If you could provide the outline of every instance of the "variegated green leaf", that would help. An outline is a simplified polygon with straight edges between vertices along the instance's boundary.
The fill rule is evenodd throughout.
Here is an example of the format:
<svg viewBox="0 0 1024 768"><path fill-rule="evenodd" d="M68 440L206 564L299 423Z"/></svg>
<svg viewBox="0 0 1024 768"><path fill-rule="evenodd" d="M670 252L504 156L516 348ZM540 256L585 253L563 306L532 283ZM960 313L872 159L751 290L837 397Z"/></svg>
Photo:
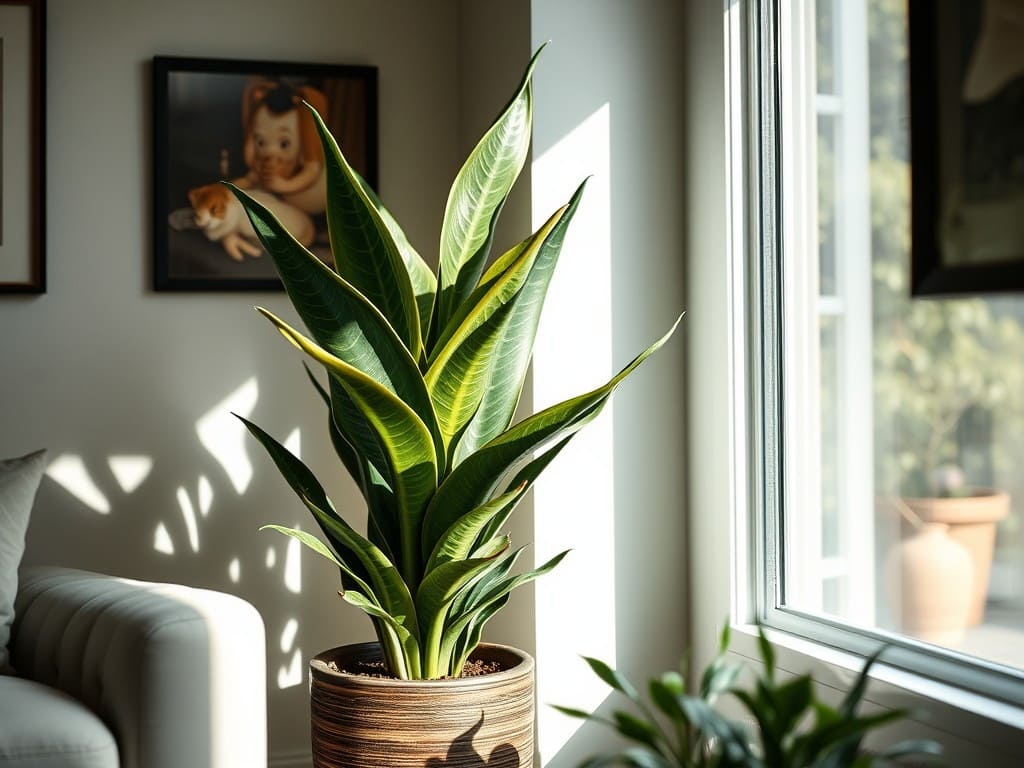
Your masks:
<svg viewBox="0 0 1024 768"><path fill-rule="evenodd" d="M455 468L442 483L430 504L427 514L428 519L437 514L435 510L447 508L457 515L477 506L489 498L503 477L515 468L524 457L553 441L572 436L587 423L596 417L615 389L621 382L671 337L679 323L678 319L667 333L638 356L606 384L590 392L552 406L526 419L495 438Z"/></svg>
<svg viewBox="0 0 1024 768"><path fill-rule="evenodd" d="M561 216L545 236L531 265L527 280L517 296L513 310L493 351L493 365L487 369L487 379L479 405L471 421L462 433L454 455L454 463L458 464L481 446L509 427L515 414L531 358L544 300L559 257L567 229L578 207L585 184L579 187ZM484 286L498 280L512 265L505 266L497 262L494 275L489 270L482 280Z"/></svg>
<svg viewBox="0 0 1024 768"><path fill-rule="evenodd" d="M503 607L514 590L537 579L557 566L568 553L568 549L559 553L542 565L531 570L498 580L467 602L462 604L462 609L450 617L441 640L441 656L451 652L455 659L456 668L461 670L466 661L466 656L480 641L480 636L487 621Z"/></svg>
<svg viewBox="0 0 1024 768"><path fill-rule="evenodd" d="M518 487L476 508L455 521L440 538L427 559L425 574L429 574L436 567L453 560L467 559L476 547L479 534L495 516L505 516L522 498L527 486L525 482Z"/></svg>
<svg viewBox="0 0 1024 768"><path fill-rule="evenodd" d="M408 272L414 294L419 316L421 335L425 340L428 336L431 316L437 286L437 281L434 273L410 242L402 228L371 187L356 172L356 176L368 198L373 202L394 240Z"/></svg>
<svg viewBox="0 0 1024 768"><path fill-rule="evenodd" d="M494 561L508 546L507 538L494 550L479 557L443 563L425 576L416 594L416 607L420 622L420 632L423 639L424 671L428 677L435 677L446 672L439 668L442 662L447 668L447 660L440 659L440 650L444 627L444 620L449 607L458 595L459 591L492 565Z"/></svg>
<svg viewBox="0 0 1024 768"><path fill-rule="evenodd" d="M315 341L327 351L376 380L410 405L429 426L434 419L429 400L416 360L385 316L359 288L334 272L300 244L288 233L270 211L233 185L232 190L244 207L255 230L272 258L293 305Z"/></svg>
<svg viewBox="0 0 1024 768"><path fill-rule="evenodd" d="M478 143L459 172L450 190L443 221L441 234L438 296L437 333L442 333L448 321L476 285L485 263L493 238L498 215L525 162L529 149L532 131L532 107L531 78L540 50L530 61L519 87L510 102Z"/></svg>
<svg viewBox="0 0 1024 768"><path fill-rule="evenodd" d="M552 216L519 252L519 256L505 271L482 290L474 291L465 303L467 310L450 323L443 345L436 350L425 379L444 442L449 449L453 439L475 415L487 391L495 383L491 371L498 363L499 347L510 332L508 322L514 317L520 294L529 277L540 250L564 215L566 208L562 208ZM499 385L510 390L515 384L503 380Z"/></svg>
<svg viewBox="0 0 1024 768"><path fill-rule="evenodd" d="M378 308L404 343L414 359L419 359L423 347L418 312L410 277L401 254L389 229L317 112L311 107L324 150L327 186L327 220L336 271Z"/></svg>
<svg viewBox="0 0 1024 768"><path fill-rule="evenodd" d="M260 310L286 338L326 368L331 376L340 383L364 416L376 430L390 466L390 477L398 506L401 543L398 554L402 575L409 584L416 584L422 571L420 548L420 530L422 517L428 502L437 487L438 470L435 458L433 440L428 429L411 408L374 380L321 348L269 311Z"/></svg>

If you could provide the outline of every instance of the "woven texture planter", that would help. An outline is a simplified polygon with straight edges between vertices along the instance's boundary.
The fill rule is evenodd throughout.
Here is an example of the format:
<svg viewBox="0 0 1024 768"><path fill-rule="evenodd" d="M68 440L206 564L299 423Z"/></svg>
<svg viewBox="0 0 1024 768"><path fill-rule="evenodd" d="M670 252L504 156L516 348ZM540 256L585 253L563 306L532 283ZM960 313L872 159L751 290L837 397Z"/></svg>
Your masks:
<svg viewBox="0 0 1024 768"><path fill-rule="evenodd" d="M311 731L314 768L524 768L532 768L534 749L534 663L530 656L512 647L481 644L472 658L499 661L504 668L502 672L466 678L434 681L401 681L333 671L328 667L332 661L343 670L351 660L379 660L380 652L376 642L335 648L311 659Z"/></svg>

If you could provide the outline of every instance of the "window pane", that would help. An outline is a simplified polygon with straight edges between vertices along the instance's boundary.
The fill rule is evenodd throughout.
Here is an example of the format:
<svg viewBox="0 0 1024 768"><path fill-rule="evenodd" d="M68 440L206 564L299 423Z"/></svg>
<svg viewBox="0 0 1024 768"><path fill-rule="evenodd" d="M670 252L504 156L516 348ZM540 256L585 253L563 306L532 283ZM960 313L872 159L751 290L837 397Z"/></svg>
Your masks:
<svg viewBox="0 0 1024 768"><path fill-rule="evenodd" d="M785 209L784 217L801 217L817 235L816 250L785 261L784 347L788 347L783 393L786 455L783 592L784 605L814 614L828 614L857 626L890 631L1024 669L1024 447L1024 297L972 297L953 300L910 299L910 210L906 3L902 0L819 1L814 14L817 27L806 43L815 50L815 73L782 86L816 88L816 93L785 101L799 108L814 104L814 114L783 115L818 138L801 161L816 166L816 203L807 210ZM784 158L783 174L791 172L791 158Z"/></svg>

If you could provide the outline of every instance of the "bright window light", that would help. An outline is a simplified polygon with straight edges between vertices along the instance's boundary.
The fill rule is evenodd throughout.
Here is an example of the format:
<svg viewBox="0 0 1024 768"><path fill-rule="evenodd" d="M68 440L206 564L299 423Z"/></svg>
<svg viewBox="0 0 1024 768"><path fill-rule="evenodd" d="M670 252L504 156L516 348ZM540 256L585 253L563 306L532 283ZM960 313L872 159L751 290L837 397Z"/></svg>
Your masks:
<svg viewBox="0 0 1024 768"><path fill-rule="evenodd" d="M614 601L609 598L615 591L614 511L612 405L566 448L535 487L535 556L539 562L566 548L574 550L552 578L536 582L536 644L538 701L565 701L565 691L573 691L573 706L593 710L606 698L607 690L579 659L580 652L613 661L616 653ZM533 161L533 223L536 228L570 197L577 183L590 176L582 202L567 233L559 263L550 286L535 347L533 373L533 402L535 411L603 384L613 375L611 293L610 105L604 104ZM542 756L555 755L580 727L577 721L540 709L538 734ZM564 637L586 638L587 647L567 645Z"/></svg>

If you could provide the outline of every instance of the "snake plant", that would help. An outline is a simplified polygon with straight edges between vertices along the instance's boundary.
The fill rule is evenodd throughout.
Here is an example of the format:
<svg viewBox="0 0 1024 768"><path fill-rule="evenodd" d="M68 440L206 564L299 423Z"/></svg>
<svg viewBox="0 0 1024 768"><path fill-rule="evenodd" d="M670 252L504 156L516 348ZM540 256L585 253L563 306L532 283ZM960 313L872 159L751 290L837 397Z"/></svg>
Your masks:
<svg viewBox="0 0 1024 768"><path fill-rule="evenodd" d="M319 115L312 109L324 150L327 180L326 213L334 265L328 266L297 242L264 206L234 187L306 330L305 334L264 308L256 308L285 338L326 370L326 385L306 369L326 408L327 430L342 464L357 484L367 505L367 534L358 533L339 513L310 469L259 426L242 419L319 525L323 540L298 529L266 526L297 539L340 568L343 598L371 617L389 672L402 679L429 679L459 675L487 620L506 604L513 589L556 567L565 552L522 574L512 570L523 549L513 549L502 528L541 472L579 429L596 417L618 384L668 339L675 327L633 360L614 378L593 390L547 408L513 425L546 292L568 227L580 202L583 186L534 233L487 265L499 213L527 158L532 129L531 78L538 55L534 55L514 95L465 161L450 190L442 224L437 276L415 249L373 191L350 166Z"/></svg>

